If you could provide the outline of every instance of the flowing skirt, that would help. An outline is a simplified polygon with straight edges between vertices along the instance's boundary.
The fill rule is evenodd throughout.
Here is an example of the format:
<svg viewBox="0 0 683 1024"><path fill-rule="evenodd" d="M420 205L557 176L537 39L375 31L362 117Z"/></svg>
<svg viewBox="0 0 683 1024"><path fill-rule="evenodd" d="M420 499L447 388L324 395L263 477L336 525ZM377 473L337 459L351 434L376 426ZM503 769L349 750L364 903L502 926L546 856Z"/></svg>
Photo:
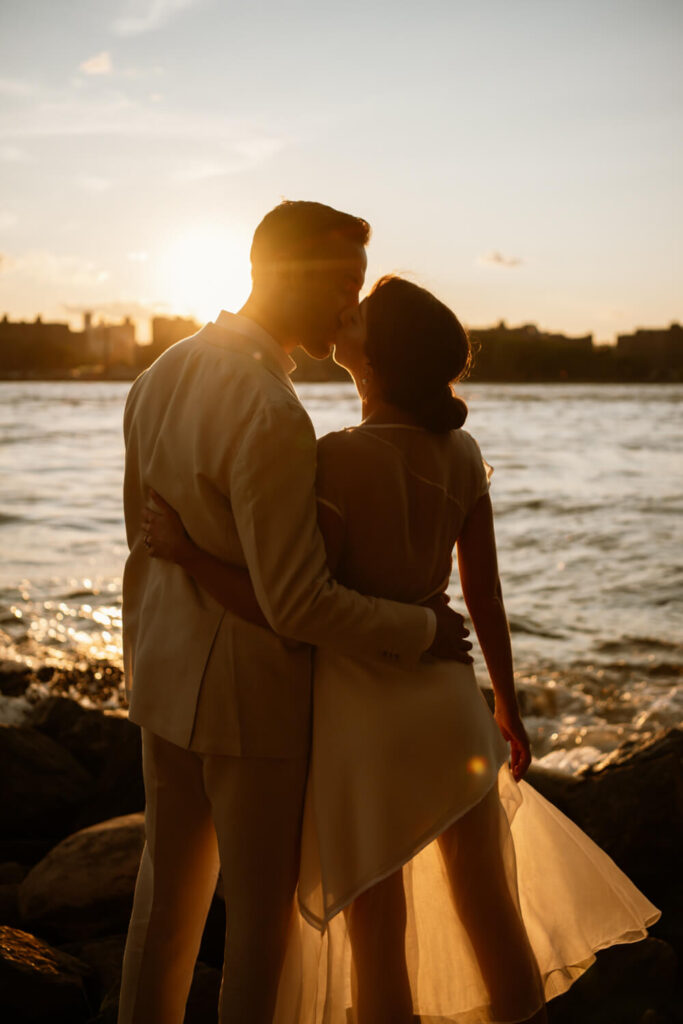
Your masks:
<svg viewBox="0 0 683 1024"><path fill-rule="evenodd" d="M279 989L275 1024L347 1024L355 1019L359 978L373 976L377 993L396 985L387 930L395 920L403 974L414 1013L430 1024L511 1024L529 1019L545 1001L564 992L594 961L596 951L616 943L640 940L661 914L592 840L528 784L514 782L507 764L508 750L469 666L432 662L407 671L320 651L316 661L313 746L304 817L297 915L293 924ZM354 932L355 900L387 892L365 918L362 945Z"/></svg>

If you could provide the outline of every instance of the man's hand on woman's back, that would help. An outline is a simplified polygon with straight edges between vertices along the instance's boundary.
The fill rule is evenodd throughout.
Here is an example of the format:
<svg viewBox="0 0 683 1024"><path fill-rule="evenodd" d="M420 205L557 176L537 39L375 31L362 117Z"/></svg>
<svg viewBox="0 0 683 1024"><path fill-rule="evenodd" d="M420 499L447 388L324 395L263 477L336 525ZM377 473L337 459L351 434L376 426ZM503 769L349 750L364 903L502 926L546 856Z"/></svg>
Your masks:
<svg viewBox="0 0 683 1024"><path fill-rule="evenodd" d="M470 664L473 660L470 654L472 645L467 639L469 632L465 626L463 615L450 608L448 603L449 599L447 594L439 594L425 602L425 606L431 608L436 615L437 625L435 636L432 644L428 649L426 653L441 659L458 661L464 664Z"/></svg>

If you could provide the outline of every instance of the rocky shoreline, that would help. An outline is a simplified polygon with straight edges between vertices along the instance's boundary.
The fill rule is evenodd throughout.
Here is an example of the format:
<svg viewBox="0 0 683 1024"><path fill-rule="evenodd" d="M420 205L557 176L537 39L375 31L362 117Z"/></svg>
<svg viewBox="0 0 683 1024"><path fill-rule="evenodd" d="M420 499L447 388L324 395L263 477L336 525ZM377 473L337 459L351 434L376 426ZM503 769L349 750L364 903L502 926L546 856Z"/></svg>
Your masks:
<svg viewBox="0 0 683 1024"><path fill-rule="evenodd" d="M0 664L0 694L15 701L21 712L15 724L0 725L0 1017L5 1024L115 1024L121 960L139 858L144 841L143 795L139 732L119 707L120 671L115 665L83 670L32 669L22 664ZM573 776L532 767L526 779L586 831L601 846L664 913L645 941L600 952L594 965L567 994L549 1003L550 1024L682 1024L683 998L679 968L683 960L683 729L668 729L643 742L622 746L590 769ZM186 1016L186 1024L209 1024L216 1019L226 911L218 888L209 914ZM95 696L109 707L86 706Z"/></svg>

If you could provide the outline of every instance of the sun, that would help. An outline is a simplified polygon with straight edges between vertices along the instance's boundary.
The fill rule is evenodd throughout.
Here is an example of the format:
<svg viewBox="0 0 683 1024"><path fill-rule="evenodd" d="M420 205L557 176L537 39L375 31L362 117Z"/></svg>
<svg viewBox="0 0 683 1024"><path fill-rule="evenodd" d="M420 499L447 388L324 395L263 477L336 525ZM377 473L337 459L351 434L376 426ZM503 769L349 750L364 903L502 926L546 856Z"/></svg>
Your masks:
<svg viewBox="0 0 683 1024"><path fill-rule="evenodd" d="M176 314L193 316L201 322L215 319L222 308L235 312L244 304L251 287L249 256L250 239L247 235L218 228L197 226L172 237L163 248L158 264L160 298Z"/></svg>

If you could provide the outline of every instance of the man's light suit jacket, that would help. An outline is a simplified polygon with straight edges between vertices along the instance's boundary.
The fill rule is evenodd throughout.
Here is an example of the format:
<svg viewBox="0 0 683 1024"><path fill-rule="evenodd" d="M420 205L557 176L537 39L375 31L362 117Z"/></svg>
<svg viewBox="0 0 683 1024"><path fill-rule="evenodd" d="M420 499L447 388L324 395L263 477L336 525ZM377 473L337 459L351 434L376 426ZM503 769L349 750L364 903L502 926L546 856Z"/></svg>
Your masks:
<svg viewBox="0 0 683 1024"><path fill-rule="evenodd" d="M223 312L217 321L167 350L131 387L124 416L126 451L124 502L129 553L123 578L123 634L125 671L132 720L177 745L208 753L242 756L292 757L307 754L310 736L311 644L331 646L349 654L409 664L430 644L436 621L428 610L362 596L331 580L315 510L316 441L313 428L287 376L294 363L264 330L251 320ZM150 485L176 508L192 540L218 558L248 568L259 603L274 632L249 623L221 607L179 565L148 557L141 532L141 514ZM294 638L302 644L285 643L280 637Z"/></svg>

